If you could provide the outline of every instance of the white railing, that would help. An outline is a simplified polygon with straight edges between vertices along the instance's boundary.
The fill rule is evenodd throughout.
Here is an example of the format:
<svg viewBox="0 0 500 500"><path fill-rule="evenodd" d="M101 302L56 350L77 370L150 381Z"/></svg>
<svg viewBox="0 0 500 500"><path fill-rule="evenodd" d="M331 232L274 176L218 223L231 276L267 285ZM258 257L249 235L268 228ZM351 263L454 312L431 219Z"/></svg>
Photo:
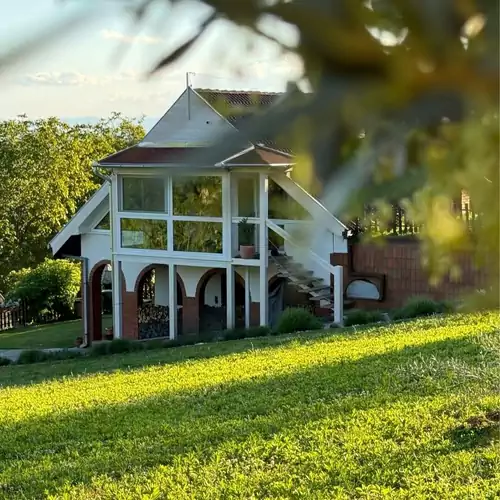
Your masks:
<svg viewBox="0 0 500 500"><path fill-rule="evenodd" d="M300 249L307 251L311 258L331 275L333 275L334 281L334 322L340 325L343 323L343 270L342 266L334 266L322 258L311 250L306 248L289 233L271 221L267 219L267 227L293 246Z"/></svg>
<svg viewBox="0 0 500 500"><path fill-rule="evenodd" d="M284 173L276 172L269 177L274 181L290 196L303 207L308 211L316 223L328 229L334 234L341 235L347 227L338 219L319 201Z"/></svg>

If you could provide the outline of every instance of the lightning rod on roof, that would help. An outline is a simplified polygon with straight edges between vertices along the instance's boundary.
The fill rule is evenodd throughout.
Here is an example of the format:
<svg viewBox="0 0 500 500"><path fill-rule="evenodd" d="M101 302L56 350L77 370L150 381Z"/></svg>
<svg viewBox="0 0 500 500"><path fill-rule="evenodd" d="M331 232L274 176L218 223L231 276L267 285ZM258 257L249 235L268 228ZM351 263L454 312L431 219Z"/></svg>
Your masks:
<svg viewBox="0 0 500 500"><path fill-rule="evenodd" d="M189 121L190 119L190 93L189 88L191 87L190 80L190 72L186 72L186 80L187 100L187 115Z"/></svg>

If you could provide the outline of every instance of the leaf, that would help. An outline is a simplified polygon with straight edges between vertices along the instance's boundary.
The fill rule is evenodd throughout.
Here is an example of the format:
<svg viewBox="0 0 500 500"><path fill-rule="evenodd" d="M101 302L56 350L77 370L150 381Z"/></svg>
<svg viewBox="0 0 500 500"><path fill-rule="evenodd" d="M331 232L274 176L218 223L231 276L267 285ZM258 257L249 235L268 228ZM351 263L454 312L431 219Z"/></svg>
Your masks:
<svg viewBox="0 0 500 500"><path fill-rule="evenodd" d="M168 55L160 60L154 67L150 72L150 76L151 75L168 66L175 62L180 58L185 55L190 48L193 47L196 42L204 33L211 23L216 17L216 13L212 13L202 24L196 34Z"/></svg>

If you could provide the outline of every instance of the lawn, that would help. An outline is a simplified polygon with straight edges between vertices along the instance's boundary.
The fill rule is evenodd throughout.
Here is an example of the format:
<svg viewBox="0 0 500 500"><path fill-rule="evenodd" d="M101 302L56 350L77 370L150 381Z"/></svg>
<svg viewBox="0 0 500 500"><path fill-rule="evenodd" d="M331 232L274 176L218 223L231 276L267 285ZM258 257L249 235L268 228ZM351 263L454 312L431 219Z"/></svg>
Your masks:
<svg viewBox="0 0 500 500"><path fill-rule="evenodd" d="M497 314L483 314L428 319L363 330L281 336L32 365L0 367L0 498L131 499L246 499L255 498L338 499L421 498L491 499L500 497L500 459L493 421L499 417L491 411L500 408L498 352L500 346Z"/></svg>
<svg viewBox="0 0 500 500"><path fill-rule="evenodd" d="M83 325L82 320L69 321L28 327L0 332L0 349L33 349L62 347L62 348L75 346L75 339L79 336L83 336ZM103 328L111 325L111 316L103 316Z"/></svg>

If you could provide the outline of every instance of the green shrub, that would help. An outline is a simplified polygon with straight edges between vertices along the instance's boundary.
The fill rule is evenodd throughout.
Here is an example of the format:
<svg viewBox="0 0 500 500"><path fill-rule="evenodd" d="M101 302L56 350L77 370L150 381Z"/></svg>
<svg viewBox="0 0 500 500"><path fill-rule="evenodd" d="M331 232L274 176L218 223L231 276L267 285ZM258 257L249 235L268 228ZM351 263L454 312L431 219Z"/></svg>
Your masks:
<svg viewBox="0 0 500 500"><path fill-rule="evenodd" d="M168 340L164 340L162 344L162 347L167 348L180 347L186 345L193 345L197 342L197 338L191 337L193 338L185 339L180 339L180 338Z"/></svg>
<svg viewBox="0 0 500 500"><path fill-rule="evenodd" d="M12 364L12 360L8 359L10 358L0 357L0 366L6 366Z"/></svg>
<svg viewBox="0 0 500 500"><path fill-rule="evenodd" d="M168 342L163 339L151 339L153 340L148 340L143 342L143 348L146 350L151 350L160 349L165 347L165 343Z"/></svg>
<svg viewBox="0 0 500 500"><path fill-rule="evenodd" d="M19 364L31 364L46 361L49 359L49 353L39 350L25 350L21 352L17 362Z"/></svg>
<svg viewBox="0 0 500 500"><path fill-rule="evenodd" d="M195 343L207 343L217 341L222 336L221 332L215 331L206 331L208 332L203 332L198 335L197 338L197 342Z"/></svg>
<svg viewBox="0 0 500 500"><path fill-rule="evenodd" d="M344 321L344 326L360 325L380 322L384 320L383 313L378 311L356 310L352 310L347 312Z"/></svg>
<svg viewBox="0 0 500 500"><path fill-rule="evenodd" d="M322 322L310 312L303 308L287 308L282 314L279 320L276 330L277 333L291 333L300 331L315 330L322 328Z"/></svg>
<svg viewBox="0 0 500 500"><path fill-rule="evenodd" d="M222 340L228 341L231 340L237 340L246 338L248 335L247 330L243 329L239 329L235 328L237 329L233 329L225 330L222 334Z"/></svg>
<svg viewBox="0 0 500 500"><path fill-rule="evenodd" d="M271 329L267 326L259 326L255 327L251 327L246 330L247 334L247 337L262 337L267 336L271 334Z"/></svg>
<svg viewBox="0 0 500 500"><path fill-rule="evenodd" d="M115 339L108 343L108 354L116 354L136 351L144 349L143 343L136 341L125 339Z"/></svg>
<svg viewBox="0 0 500 500"><path fill-rule="evenodd" d="M81 285L81 272L79 264L65 260L53 260L47 259L34 269L29 268L11 272L8 278L10 289L6 299L16 301L24 301L27 305L31 314L36 318L48 312L56 315L63 319L69 319L74 317L74 304Z"/></svg>
<svg viewBox="0 0 500 500"><path fill-rule="evenodd" d="M403 319L408 319L436 314L451 312L455 309L453 303L446 301L438 301L425 297L415 297L408 300L408 302L400 309L392 313L392 319L396 320Z"/></svg>
<svg viewBox="0 0 500 500"><path fill-rule="evenodd" d="M110 342L100 342L92 346L91 353L92 356L101 356L109 354L110 352L109 348Z"/></svg>

